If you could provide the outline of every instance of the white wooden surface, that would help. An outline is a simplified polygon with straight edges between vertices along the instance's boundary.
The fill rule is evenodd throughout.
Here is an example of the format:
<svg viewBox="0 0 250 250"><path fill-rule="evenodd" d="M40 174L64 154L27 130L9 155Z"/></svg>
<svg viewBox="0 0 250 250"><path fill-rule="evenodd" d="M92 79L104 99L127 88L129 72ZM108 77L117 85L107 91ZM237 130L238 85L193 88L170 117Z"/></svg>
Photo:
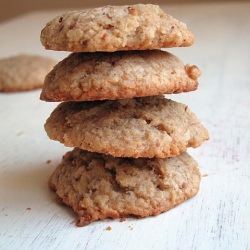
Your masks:
<svg viewBox="0 0 250 250"><path fill-rule="evenodd" d="M186 22L197 38L195 45L189 48L170 49L171 52L182 58L184 62L198 65L203 71L199 89L194 92L169 97L188 104L208 129L212 138L200 148L189 151L199 163L203 176L199 194L194 198L164 214L146 219L128 219L123 222L107 220L102 222L96 222L81 228L74 226L75 217L71 210L56 203L54 195L47 187L47 180L65 152L70 149L48 139L42 127L46 119L57 104L41 102L39 98L40 91L11 94L0 94L0 249L108 249L153 249L157 250L166 249L250 249L250 107L250 2L225 4L178 5L164 6L167 12ZM0 25L0 58L23 52L49 55L58 59L64 58L68 53L45 51L39 41L40 30L46 22L59 13L54 11L31 13ZM109 225L113 229L105 230Z"/></svg>

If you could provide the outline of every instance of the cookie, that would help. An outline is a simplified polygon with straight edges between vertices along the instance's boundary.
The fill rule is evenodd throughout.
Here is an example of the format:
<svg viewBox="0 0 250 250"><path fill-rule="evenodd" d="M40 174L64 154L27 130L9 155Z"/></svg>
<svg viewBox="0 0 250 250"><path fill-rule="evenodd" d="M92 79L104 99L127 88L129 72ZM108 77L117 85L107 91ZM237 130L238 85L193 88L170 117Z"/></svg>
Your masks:
<svg viewBox="0 0 250 250"><path fill-rule="evenodd" d="M0 59L0 92L14 92L30 90L41 88L44 82L44 79L47 74L53 67L57 63L53 59L37 55L22 54L6 58Z"/></svg>
<svg viewBox="0 0 250 250"><path fill-rule="evenodd" d="M197 166L197 162L188 154L184 153L179 156L165 159L129 158L118 158L90 152L78 149L74 150L65 154L61 163L56 169L50 178L49 183L50 188L55 191L60 201L71 207L78 216L77 226L84 226L94 221L110 218L114 219L134 216L141 217L155 216L170 209L192 197L198 192L200 183L200 174Z"/></svg>
<svg viewBox="0 0 250 250"><path fill-rule="evenodd" d="M175 56L167 52L159 50L153 50L149 51L123 51L108 53L109 52L81 53L73 53L58 64L46 77L41 95L41 99L47 101L81 101L128 98L164 94L168 94L184 92L196 90L198 86L197 78L202 74L196 66L184 65L182 61Z"/></svg>
<svg viewBox="0 0 250 250"><path fill-rule="evenodd" d="M78 147L93 152L108 154L117 157L155 157L164 158L178 155L186 150L187 147L198 147L204 140L208 139L208 132L189 109L186 105L170 100L166 99L162 96L155 96L153 97L148 97L129 99L125 99L110 101L76 102L66 102L62 103L52 112L45 125L45 129L49 137L62 143L66 146L73 147Z"/></svg>
<svg viewBox="0 0 250 250"><path fill-rule="evenodd" d="M120 50L150 50L162 48L173 47L188 46L192 45L194 41L194 37L185 24L165 13L158 5L146 4L136 4L138 5L114 6L106 6L92 9L72 11L63 14L48 22L41 32L41 42L46 49L61 51L82 52L90 52L101 51L112 52Z"/></svg>

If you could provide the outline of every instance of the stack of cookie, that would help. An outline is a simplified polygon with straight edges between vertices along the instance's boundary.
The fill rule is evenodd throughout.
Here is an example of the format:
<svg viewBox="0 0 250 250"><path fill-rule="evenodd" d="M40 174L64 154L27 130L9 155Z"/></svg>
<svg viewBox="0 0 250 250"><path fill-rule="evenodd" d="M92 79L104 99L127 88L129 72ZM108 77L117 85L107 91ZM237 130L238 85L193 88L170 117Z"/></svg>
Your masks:
<svg viewBox="0 0 250 250"><path fill-rule="evenodd" d="M200 176L196 161L186 152L187 147L199 147L208 137L208 132L186 105L165 98L162 94L168 94L192 91L197 88L200 71L196 66L185 65L176 56L159 49L163 48L192 45L194 37L184 24L163 12L159 6L138 4L130 6L109 6L81 11L68 12L49 22L41 32L41 41L46 49L72 51L69 56L57 64L51 72L47 75L41 95L41 100L62 102L52 113L44 126L49 137L62 143L66 146L74 147L73 151L66 153L49 180L49 184L62 202L72 207L79 217L77 225L84 226L94 221L109 218L124 218L130 216L143 217L155 215L168 210L196 194L199 188Z"/></svg>

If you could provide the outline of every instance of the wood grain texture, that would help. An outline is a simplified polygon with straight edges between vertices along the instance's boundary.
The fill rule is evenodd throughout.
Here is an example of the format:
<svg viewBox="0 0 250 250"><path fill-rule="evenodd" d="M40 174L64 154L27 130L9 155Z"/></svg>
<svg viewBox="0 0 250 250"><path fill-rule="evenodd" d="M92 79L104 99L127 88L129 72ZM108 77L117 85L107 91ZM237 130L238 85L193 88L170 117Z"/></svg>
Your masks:
<svg viewBox="0 0 250 250"><path fill-rule="evenodd" d="M187 104L209 130L211 139L199 148L188 151L199 163L200 169L203 175L199 195L164 214L146 219L128 219L123 222L108 220L91 224L87 227L79 228L74 225L75 216L70 209L56 204L54 194L50 192L47 186L47 180L65 152L71 150L48 139L43 128L44 122L57 104L41 102L39 99L40 91L11 94L0 94L0 219L0 249L121 249L153 249L157 250L174 249L234 249L241 250L250 248L250 110L250 14L250 2L178 5L163 6L167 12L187 23L196 36L196 41L193 47L168 50L187 63L196 64L203 71L198 91L168 97ZM32 13L5 23L0 24L1 44L0 56L4 57L23 52L51 56L57 59L63 59L67 53L59 52L45 51L40 44L39 37L41 28L49 20L61 11ZM112 230L106 230L109 225Z"/></svg>

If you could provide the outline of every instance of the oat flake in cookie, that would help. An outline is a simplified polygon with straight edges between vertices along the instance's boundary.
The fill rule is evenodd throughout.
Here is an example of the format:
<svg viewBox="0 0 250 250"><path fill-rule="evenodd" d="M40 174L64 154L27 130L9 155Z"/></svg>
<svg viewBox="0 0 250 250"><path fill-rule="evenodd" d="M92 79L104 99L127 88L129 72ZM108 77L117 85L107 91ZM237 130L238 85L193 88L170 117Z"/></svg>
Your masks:
<svg viewBox="0 0 250 250"><path fill-rule="evenodd" d="M192 197L198 192L200 183L200 174L197 166L197 162L188 154L184 153L177 157L162 159L153 159L141 158L137 159L129 158L115 158L101 154L93 153L78 149L74 150L65 154L61 163L56 169L50 178L49 183L50 188L55 191L60 201L71 207L78 215L77 226L84 226L94 221L109 218L123 218L132 216L141 217L145 217L157 215L174 207L184 201Z"/></svg>
<svg viewBox="0 0 250 250"><path fill-rule="evenodd" d="M196 90L198 86L198 78L202 72L195 66L186 65L178 58L170 53L160 50L149 50L145 51L123 51L108 53L109 52L73 53L56 65L52 71L46 77L41 95L41 99L47 101L88 101L92 100L134 98L132 97L148 96L186 92Z"/></svg>
<svg viewBox="0 0 250 250"><path fill-rule="evenodd" d="M41 41L46 49L62 51L83 52L88 52L103 51L112 52L120 50L149 50L172 47L189 46L193 44L194 40L193 34L188 30L186 25L178 20L167 14L157 5L147 4L136 4L138 5L116 6L107 6L85 10L73 11L67 12L59 16L47 23L41 33Z"/></svg>
<svg viewBox="0 0 250 250"><path fill-rule="evenodd" d="M23 54L14 56L0 59L0 92L14 92L31 90L43 87L44 79L47 74L53 67L56 63L56 61L50 58L37 55Z"/></svg>
<svg viewBox="0 0 250 250"><path fill-rule="evenodd" d="M183 152L189 147L197 147L201 145L203 141L208 139L208 132L186 105L167 99L162 96L148 97L109 101L75 102L66 102L62 103L52 112L45 125L45 129L48 135L51 139L59 141L65 145L71 147L78 147L93 152L108 154L117 157L148 157L150 158L155 157L164 158L178 155Z"/></svg>

